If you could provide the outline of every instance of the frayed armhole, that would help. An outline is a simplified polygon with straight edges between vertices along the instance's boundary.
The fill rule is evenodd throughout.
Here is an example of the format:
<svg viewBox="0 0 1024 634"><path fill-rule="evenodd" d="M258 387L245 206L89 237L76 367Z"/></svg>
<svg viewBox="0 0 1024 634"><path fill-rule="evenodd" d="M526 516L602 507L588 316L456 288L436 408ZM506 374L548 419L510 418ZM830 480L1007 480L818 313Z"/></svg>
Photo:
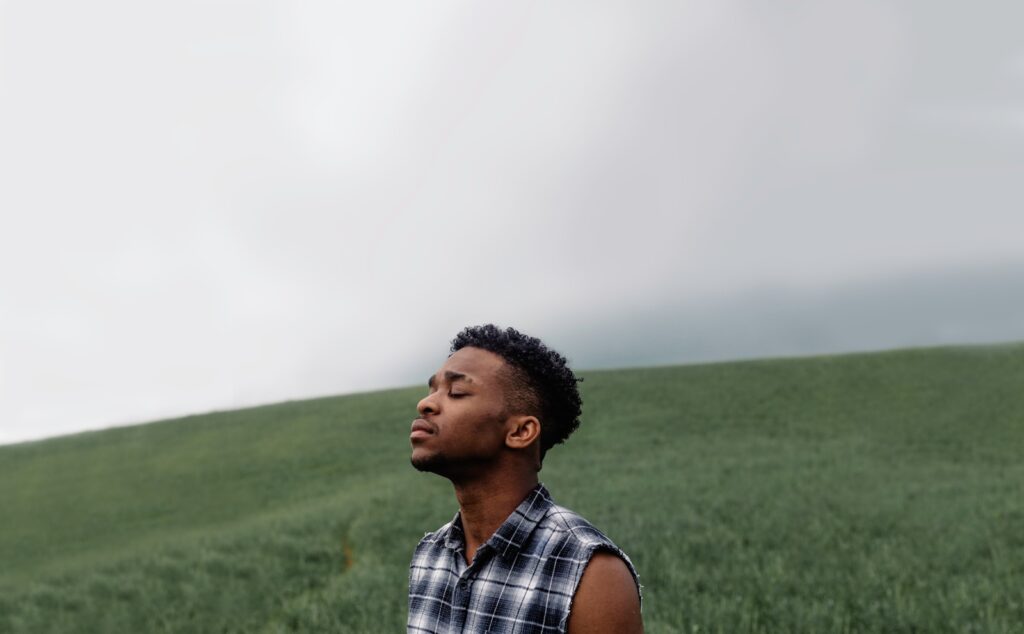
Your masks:
<svg viewBox="0 0 1024 634"><path fill-rule="evenodd" d="M633 578L637 591L641 614L643 605L642 596L642 586L639 581L639 576L628 556L619 548L611 545L598 543L587 547L585 558L581 559L581 563L576 570L568 611L558 626L558 632L563 634L567 631L568 621L571 615L579 584L588 565L595 552L600 551L608 552L619 557L625 563Z"/></svg>

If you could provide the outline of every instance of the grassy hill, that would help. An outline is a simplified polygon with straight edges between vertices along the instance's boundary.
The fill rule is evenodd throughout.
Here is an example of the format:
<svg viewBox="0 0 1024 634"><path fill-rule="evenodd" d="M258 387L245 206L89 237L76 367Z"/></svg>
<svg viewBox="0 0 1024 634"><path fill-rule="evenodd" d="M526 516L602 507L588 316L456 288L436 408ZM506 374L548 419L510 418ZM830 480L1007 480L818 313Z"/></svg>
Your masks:
<svg viewBox="0 0 1024 634"><path fill-rule="evenodd" d="M586 515L630 554L642 577L647 632L1024 632L1024 345L1006 345L637 369L583 373L584 424L568 443L551 450L541 475L557 501ZM423 387L276 404L0 448L0 632L404 632L408 559L419 537L450 519L456 508L449 484L408 466L408 428Z"/></svg>

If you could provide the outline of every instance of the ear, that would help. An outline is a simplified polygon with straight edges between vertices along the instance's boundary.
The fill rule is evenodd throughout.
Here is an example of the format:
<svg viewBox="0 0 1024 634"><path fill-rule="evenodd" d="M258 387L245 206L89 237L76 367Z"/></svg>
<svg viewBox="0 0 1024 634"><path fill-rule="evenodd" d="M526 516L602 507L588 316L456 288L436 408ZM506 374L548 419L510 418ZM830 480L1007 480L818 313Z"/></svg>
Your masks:
<svg viewBox="0 0 1024 634"><path fill-rule="evenodd" d="M525 449L540 438L541 426L539 420L533 416L513 416L508 421L508 425L505 440L507 446L513 449Z"/></svg>

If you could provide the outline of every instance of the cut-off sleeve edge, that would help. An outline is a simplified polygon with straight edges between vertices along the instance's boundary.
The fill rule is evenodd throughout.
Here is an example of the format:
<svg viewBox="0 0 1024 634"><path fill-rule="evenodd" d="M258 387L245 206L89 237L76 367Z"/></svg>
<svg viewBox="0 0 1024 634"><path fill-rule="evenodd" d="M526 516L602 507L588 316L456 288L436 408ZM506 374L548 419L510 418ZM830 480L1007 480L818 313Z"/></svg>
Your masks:
<svg viewBox="0 0 1024 634"><path fill-rule="evenodd" d="M558 626L558 632L563 633L567 632L568 621L572 613L572 609L577 591L584 572L595 552L600 551L608 552L619 557L626 565L633 578L637 590L641 613L643 605L642 596L642 585L639 580L639 576L628 556L618 547L608 543L595 543L586 547L585 553L576 568L572 592L567 613Z"/></svg>

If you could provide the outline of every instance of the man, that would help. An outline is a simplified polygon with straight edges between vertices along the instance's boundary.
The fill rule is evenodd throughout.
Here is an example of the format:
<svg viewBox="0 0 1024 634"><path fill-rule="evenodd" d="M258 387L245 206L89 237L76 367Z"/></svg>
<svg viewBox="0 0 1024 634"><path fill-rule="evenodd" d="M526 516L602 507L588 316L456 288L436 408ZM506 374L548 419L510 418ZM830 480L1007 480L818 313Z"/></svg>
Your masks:
<svg viewBox="0 0 1024 634"><path fill-rule="evenodd" d="M452 342L450 356L428 382L429 394L419 402L410 437L413 467L443 476L451 481L460 507L452 521L420 540L410 566L408 631L412 633L489 632L494 634L548 632L633 634L643 631L638 576L628 557L612 541L576 513L555 504L537 476L548 448L565 440L578 426L581 404L574 373L566 366L566 359L534 337L489 325L465 328Z"/></svg>

